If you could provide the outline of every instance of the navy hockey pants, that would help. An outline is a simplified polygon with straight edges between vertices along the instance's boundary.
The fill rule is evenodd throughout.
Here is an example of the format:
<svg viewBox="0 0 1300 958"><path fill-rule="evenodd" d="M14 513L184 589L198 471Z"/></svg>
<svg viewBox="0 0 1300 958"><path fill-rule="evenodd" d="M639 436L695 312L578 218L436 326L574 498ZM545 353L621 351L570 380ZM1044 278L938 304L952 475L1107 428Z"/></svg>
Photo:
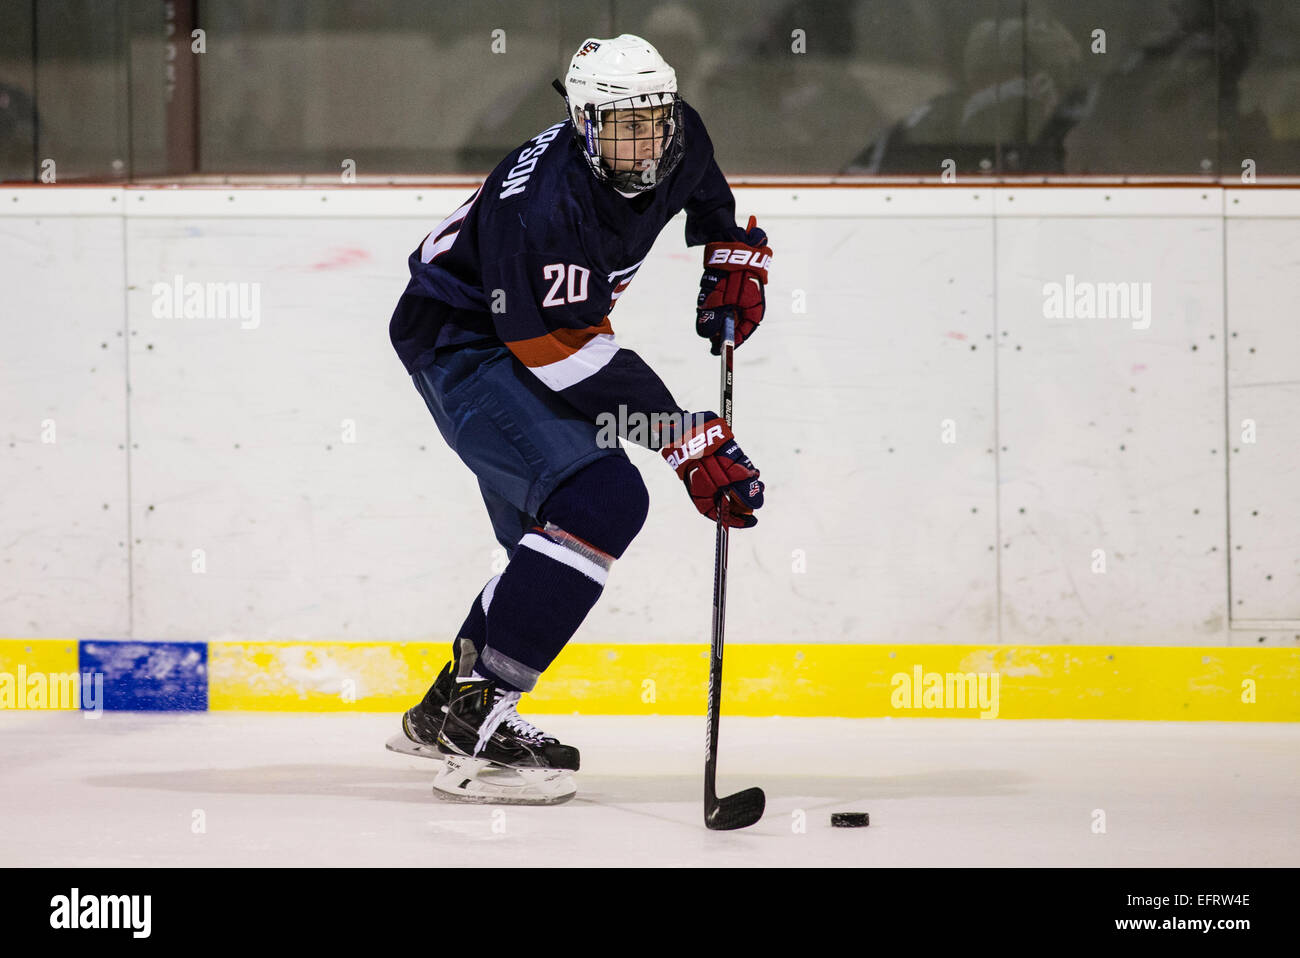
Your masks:
<svg viewBox="0 0 1300 958"><path fill-rule="evenodd" d="M439 352L433 362L411 376L446 442L475 474L498 541L512 558L521 537L536 523L540 507L565 480L602 457L621 457L629 469L634 469L621 447L603 448L597 445L598 428L547 388L501 344L462 346Z"/></svg>

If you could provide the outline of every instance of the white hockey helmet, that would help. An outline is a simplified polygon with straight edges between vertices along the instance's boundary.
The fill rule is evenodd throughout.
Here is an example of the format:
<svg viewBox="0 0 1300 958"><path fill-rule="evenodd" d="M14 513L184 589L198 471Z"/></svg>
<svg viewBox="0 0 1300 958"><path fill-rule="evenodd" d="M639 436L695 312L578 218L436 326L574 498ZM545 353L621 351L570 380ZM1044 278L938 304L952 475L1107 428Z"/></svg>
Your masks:
<svg viewBox="0 0 1300 958"><path fill-rule="evenodd" d="M579 48L570 63L562 90L580 149L596 177L627 193L651 190L672 172L684 153L684 133L675 72L648 41L629 33L610 39L587 38ZM615 126L606 134L607 111L666 108L651 127L654 131L650 138L658 141L654 158L641 161L637 169L617 171L603 161L598 140L637 139L633 136L622 136Z"/></svg>

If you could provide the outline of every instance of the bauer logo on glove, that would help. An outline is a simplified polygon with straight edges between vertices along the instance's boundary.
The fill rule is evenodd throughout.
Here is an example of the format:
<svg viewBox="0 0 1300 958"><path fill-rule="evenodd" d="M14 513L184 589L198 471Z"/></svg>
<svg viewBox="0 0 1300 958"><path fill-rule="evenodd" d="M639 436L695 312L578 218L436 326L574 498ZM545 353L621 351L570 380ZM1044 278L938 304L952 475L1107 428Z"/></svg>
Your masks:
<svg viewBox="0 0 1300 958"><path fill-rule="evenodd" d="M746 529L758 524L753 512L763 505L764 484L759 480L760 473L739 447L726 421L711 412L697 414L704 421L681 440L661 450L661 454L682 480L698 511L709 519L717 520L720 499L725 495L729 506L725 519L726 526Z"/></svg>
<svg viewBox="0 0 1300 958"><path fill-rule="evenodd" d="M771 255L765 232L756 226L756 218L751 215L747 229L742 233L737 227L735 241L710 243L705 246L704 269L697 301L697 334L710 340L712 355L720 355L725 318L729 315L735 320L735 344L738 348L761 322L765 309L765 292Z"/></svg>
<svg viewBox="0 0 1300 958"><path fill-rule="evenodd" d="M757 270L766 270L771 258L770 251L762 249L749 249L737 248L729 244L709 244L714 247L712 255L708 259L706 265L748 265Z"/></svg>
<svg viewBox="0 0 1300 958"><path fill-rule="evenodd" d="M694 435L677 447L668 451L665 456L670 466L676 470L688 459L699 458L713 440L721 441L724 439L723 426L713 425L704 432Z"/></svg>

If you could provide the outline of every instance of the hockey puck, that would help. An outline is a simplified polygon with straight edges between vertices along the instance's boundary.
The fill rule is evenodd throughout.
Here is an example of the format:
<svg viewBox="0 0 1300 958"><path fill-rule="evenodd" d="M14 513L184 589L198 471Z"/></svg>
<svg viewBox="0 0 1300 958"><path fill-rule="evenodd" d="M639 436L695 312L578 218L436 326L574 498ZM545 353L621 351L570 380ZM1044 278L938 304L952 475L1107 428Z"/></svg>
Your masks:
<svg viewBox="0 0 1300 958"><path fill-rule="evenodd" d="M867 827L869 824L869 814L864 812L837 812L831 814L831 827Z"/></svg>

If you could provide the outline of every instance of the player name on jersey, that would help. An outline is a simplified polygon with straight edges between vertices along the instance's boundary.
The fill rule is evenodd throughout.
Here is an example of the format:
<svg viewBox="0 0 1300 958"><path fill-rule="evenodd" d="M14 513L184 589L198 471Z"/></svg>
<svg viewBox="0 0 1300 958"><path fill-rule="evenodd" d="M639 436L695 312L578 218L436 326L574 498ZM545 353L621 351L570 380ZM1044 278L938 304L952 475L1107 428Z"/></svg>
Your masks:
<svg viewBox="0 0 1300 958"><path fill-rule="evenodd" d="M540 157L561 132L567 123L567 119L552 126L531 140L518 156L515 163L506 174L498 199L504 199L524 192L526 184Z"/></svg>

